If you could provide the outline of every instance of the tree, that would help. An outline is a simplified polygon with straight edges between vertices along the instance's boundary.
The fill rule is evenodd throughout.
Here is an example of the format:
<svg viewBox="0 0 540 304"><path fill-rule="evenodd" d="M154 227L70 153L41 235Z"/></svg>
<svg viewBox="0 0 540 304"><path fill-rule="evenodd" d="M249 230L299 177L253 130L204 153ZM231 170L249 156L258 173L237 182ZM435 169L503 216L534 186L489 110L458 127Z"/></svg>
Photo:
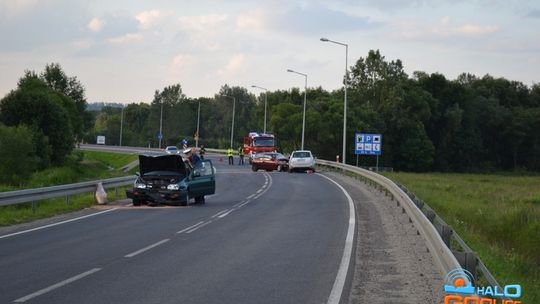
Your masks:
<svg viewBox="0 0 540 304"><path fill-rule="evenodd" d="M72 125L68 111L62 106L70 101L67 101L68 97L51 89L40 79L34 73L28 73L19 82L19 86L17 90L11 92L0 101L0 121L9 126L14 126L25 125L35 133L45 135L50 148L46 147L39 150L43 152L39 155L42 163L46 162L49 158L55 164L61 164L73 148L74 136L72 129ZM50 155L45 153L50 152Z"/></svg>
<svg viewBox="0 0 540 304"><path fill-rule="evenodd" d="M38 162L38 158L36 154L36 147L32 140L34 135L28 127L24 126L8 127L0 123L0 159L2 160L0 163L0 182L7 183L16 183L23 182L25 178L28 178L33 171L37 168Z"/></svg>
<svg viewBox="0 0 540 304"><path fill-rule="evenodd" d="M68 77L62 69L59 63L52 63L46 65L45 69L42 73L40 77L50 88L70 98L68 99L63 99L63 106L68 112L72 125L74 133L77 139L81 139L84 132L91 126L89 116L85 115L85 110L87 105L84 86L78 81L76 77Z"/></svg>

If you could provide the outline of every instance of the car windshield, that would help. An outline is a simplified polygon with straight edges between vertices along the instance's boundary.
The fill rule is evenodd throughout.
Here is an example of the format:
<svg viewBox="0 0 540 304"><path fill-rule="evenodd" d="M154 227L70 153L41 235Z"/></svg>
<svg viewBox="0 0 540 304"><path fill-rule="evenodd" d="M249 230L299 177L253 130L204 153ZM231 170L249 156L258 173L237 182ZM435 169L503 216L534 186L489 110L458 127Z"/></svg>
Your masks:
<svg viewBox="0 0 540 304"><path fill-rule="evenodd" d="M171 146L170 146L165 149L168 151L177 151L178 150L177 147Z"/></svg>
<svg viewBox="0 0 540 304"><path fill-rule="evenodd" d="M257 137L253 139L255 140L254 141L253 145L257 147L274 147L274 138L268 137Z"/></svg>
<svg viewBox="0 0 540 304"><path fill-rule="evenodd" d="M288 158L283 155L284 154L279 153L276 153L276 157L277 159L281 159Z"/></svg>
<svg viewBox="0 0 540 304"><path fill-rule="evenodd" d="M292 156L294 158L307 158L311 157L311 153L309 152L302 151L300 152L294 152Z"/></svg>

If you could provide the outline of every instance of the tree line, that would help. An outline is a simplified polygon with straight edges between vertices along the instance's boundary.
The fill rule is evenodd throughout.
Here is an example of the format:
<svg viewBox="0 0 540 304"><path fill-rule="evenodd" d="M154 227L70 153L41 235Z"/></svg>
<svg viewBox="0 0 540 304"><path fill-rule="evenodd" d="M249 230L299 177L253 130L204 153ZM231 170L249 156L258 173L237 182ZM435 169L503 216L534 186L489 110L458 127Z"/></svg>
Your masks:
<svg viewBox="0 0 540 304"><path fill-rule="evenodd" d="M453 81L438 73L414 72L411 76L407 75L400 60L389 61L377 50L357 60L350 70L348 77L347 159L350 164L355 164L354 143L355 133L383 133L382 154L379 161L381 165L392 167L397 170L416 171L479 172L502 170L540 170L540 84L529 87L521 82L487 76L479 77L464 73ZM257 96L248 92L246 88L225 85L211 98L186 98L179 83L156 91L152 103L127 104L123 112L123 145L157 147L161 106L163 106L163 145L179 145L184 137L194 146L198 106L200 102L200 142L208 147L228 148L230 139L233 99L221 95L234 96L235 100L234 148L241 146L242 138L252 131L263 131L264 93ZM332 160L342 152L343 98L344 90L327 91L319 87L307 89L305 147L312 150L319 158ZM297 88L267 92L268 112L267 129L276 136L279 150L287 153L300 148L304 91ZM106 135L109 144L119 145L121 108L106 107L94 113L96 120L95 126L85 139L89 142L95 142L95 135ZM360 165L375 165L374 156L360 156Z"/></svg>
<svg viewBox="0 0 540 304"><path fill-rule="evenodd" d="M348 85L347 132L347 161L355 165L354 140L356 133L383 133L382 153L378 164L408 171L480 172L502 170L540 171L540 84L528 86L520 82L486 75L482 77L464 73L452 80L439 73L415 72L408 76L400 60L388 60L377 50L371 50L366 57L361 57L351 66L346 79ZM2 178L63 163L77 141L95 143L97 135L105 135L109 145L119 145L122 128L122 145L158 147L158 136L161 119L163 134L162 146L179 145L184 137L194 146L199 104L200 108L199 144L221 149L229 147L231 130L233 99L225 96L235 97L234 149L242 145L242 138L250 132L263 130L265 93L256 96L243 87L223 85L213 97L188 98L179 83L156 90L152 101L133 103L121 107L110 105L89 112L83 85L74 77L67 76L58 64L49 64L42 73L28 72L20 79L17 87L0 100L0 156L3 160L0 171L13 172ZM342 152L343 103L344 89L329 91L317 87L307 89L305 148L312 150L317 157L332 160ZM279 151L287 153L300 148L304 91L297 88L267 92L267 130L276 136ZM360 165L374 165L376 159L371 156L360 156ZM28 166L21 171L17 166Z"/></svg>

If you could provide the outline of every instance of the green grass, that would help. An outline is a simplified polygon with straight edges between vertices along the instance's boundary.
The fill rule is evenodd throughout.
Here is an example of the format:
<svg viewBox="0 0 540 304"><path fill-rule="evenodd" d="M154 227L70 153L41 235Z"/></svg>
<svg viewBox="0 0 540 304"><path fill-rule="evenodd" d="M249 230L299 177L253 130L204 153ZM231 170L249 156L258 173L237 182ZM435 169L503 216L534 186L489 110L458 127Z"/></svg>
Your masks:
<svg viewBox="0 0 540 304"><path fill-rule="evenodd" d="M129 173L125 173L118 169L137 159L137 155L130 155L113 153L90 151L74 151L67 160L65 165L61 167L55 167L34 173L24 184L14 185L0 185L0 192L35 188L74 183L115 177L129 175ZM15 224L52 216L59 214L78 210L92 206L96 202L92 194L78 196L72 197L69 202L65 202L65 198L42 201L37 203L37 207L34 213L31 204L22 204L11 206L0 207L0 226ZM114 189L112 193L108 191L109 199L121 199L126 197L124 191L119 191L118 196L114 195Z"/></svg>
<svg viewBox="0 0 540 304"><path fill-rule="evenodd" d="M491 175L469 174L441 174L387 173L386 176L406 186L435 210L465 241L480 257L501 284L521 284L523 288L523 303L540 303L540 233L540 176L519 176L511 174Z"/></svg>
<svg viewBox="0 0 540 304"><path fill-rule="evenodd" d="M0 226L5 226L27 222L39 219L46 218L91 207L96 204L95 198L90 194L77 195L70 198L69 202L66 202L65 198L52 199L36 202L36 206L35 213L32 209L32 204L28 203L2 207L0 207ZM116 194L114 189L107 191L108 200L111 201L125 199L125 193L124 188L118 188L118 193Z"/></svg>

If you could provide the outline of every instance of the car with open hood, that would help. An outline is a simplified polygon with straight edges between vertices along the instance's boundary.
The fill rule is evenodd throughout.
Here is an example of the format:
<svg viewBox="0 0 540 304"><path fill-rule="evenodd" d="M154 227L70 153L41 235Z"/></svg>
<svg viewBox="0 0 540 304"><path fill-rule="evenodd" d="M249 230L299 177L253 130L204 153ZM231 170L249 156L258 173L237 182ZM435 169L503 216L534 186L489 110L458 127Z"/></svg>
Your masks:
<svg viewBox="0 0 540 304"><path fill-rule="evenodd" d="M202 204L206 201L204 197L215 193L215 170L210 160L201 160L192 166L187 159L185 159L179 154L141 154L139 157L139 172L132 191L126 191L127 196L133 200L133 205L138 206L142 204L155 205L162 205L160 204L186 206L192 197L196 203Z"/></svg>

